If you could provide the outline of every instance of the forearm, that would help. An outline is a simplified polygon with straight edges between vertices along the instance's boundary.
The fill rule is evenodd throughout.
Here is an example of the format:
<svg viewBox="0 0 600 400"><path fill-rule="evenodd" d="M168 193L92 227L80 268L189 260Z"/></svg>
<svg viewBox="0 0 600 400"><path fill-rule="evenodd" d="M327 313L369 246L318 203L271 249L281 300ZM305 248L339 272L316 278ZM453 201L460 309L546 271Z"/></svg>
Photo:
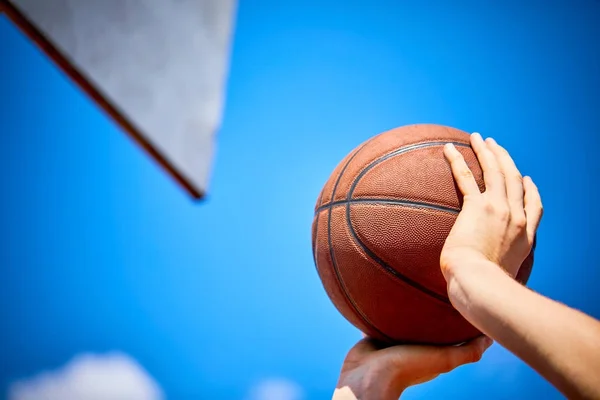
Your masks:
<svg viewBox="0 0 600 400"><path fill-rule="evenodd" d="M600 323L580 312L542 296L524 287L508 276L494 264L480 263L480 264L458 268L447 274L449 296L453 304L465 318L484 333L498 342L523 360L548 380L569 398L600 398Z"/></svg>

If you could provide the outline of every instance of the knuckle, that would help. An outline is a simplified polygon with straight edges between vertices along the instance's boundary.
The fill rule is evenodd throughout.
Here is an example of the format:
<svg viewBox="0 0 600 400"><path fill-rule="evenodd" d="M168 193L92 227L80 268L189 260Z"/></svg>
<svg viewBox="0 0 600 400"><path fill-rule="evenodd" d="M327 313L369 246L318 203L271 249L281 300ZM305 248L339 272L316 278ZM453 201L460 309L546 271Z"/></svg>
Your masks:
<svg viewBox="0 0 600 400"><path fill-rule="evenodd" d="M481 360L483 353L479 348L475 348L471 350L470 360L474 361L472 362L477 362Z"/></svg>
<svg viewBox="0 0 600 400"><path fill-rule="evenodd" d="M460 176L463 178L472 178L473 176L473 175L472 171L468 168L462 168L460 172Z"/></svg>
<svg viewBox="0 0 600 400"><path fill-rule="evenodd" d="M505 183L507 181L507 177L504 170L499 166L496 166L495 170L494 170L502 179Z"/></svg>
<svg viewBox="0 0 600 400"><path fill-rule="evenodd" d="M501 152L504 157L508 159L512 160L512 158L510 154L506 148L499 146Z"/></svg>
<svg viewBox="0 0 600 400"><path fill-rule="evenodd" d="M444 372L449 372L466 362L466 358L470 357L470 354L462 352L452 352L451 354L444 358L442 365Z"/></svg>
<svg viewBox="0 0 600 400"><path fill-rule="evenodd" d="M506 220L510 219L510 211L508 205L502 202L498 202L488 201L485 205L485 211L489 214L502 219L502 220Z"/></svg>
<svg viewBox="0 0 600 400"><path fill-rule="evenodd" d="M520 213L517 215L513 215L511 219L511 224L517 231L521 232L526 230L527 226L527 221L525 216Z"/></svg>
<svg viewBox="0 0 600 400"><path fill-rule="evenodd" d="M523 176L520 171L518 171L518 170L514 172L513 179L518 182L522 185L523 180Z"/></svg>
<svg viewBox="0 0 600 400"><path fill-rule="evenodd" d="M463 363L474 363L479 361L482 357L482 353L479 349L478 347L470 347L467 352L464 356Z"/></svg>
<svg viewBox="0 0 600 400"><path fill-rule="evenodd" d="M493 203L492 203L488 201L484 205L484 209L486 213L491 214L495 214L496 210L496 208Z"/></svg>
<svg viewBox="0 0 600 400"><path fill-rule="evenodd" d="M503 220L509 220L511 216L509 207L505 204L500 204L496 206L496 212L499 217Z"/></svg>

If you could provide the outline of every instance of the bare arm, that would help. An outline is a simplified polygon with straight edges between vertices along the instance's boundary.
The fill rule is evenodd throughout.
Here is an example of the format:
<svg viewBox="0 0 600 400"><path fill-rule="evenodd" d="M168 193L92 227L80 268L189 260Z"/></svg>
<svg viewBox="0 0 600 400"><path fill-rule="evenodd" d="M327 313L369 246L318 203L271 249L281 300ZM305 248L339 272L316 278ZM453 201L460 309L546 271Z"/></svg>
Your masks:
<svg viewBox="0 0 600 400"><path fill-rule="evenodd" d="M453 304L469 322L512 352L533 368L570 399L600 399L600 322L582 313L534 292L519 284L493 263L480 263L448 271L448 286L450 298Z"/></svg>
<svg viewBox="0 0 600 400"><path fill-rule="evenodd" d="M537 188L529 178L522 178L509 154L492 140L484 142L480 135L473 134L470 141L483 170L486 189L482 194L461 154L451 145L446 145L445 152L457 184L464 197L464 204L446 241L440 259L440 266L446 280L449 298L456 309L477 328L525 361L570 399L600 399L600 322L582 313L531 291L514 280L523 261L530 253L542 213L541 199ZM333 400L379 399L395 399L409 386L427 381L464 363L477 361L491 342L484 336L465 346L442 348L419 346L400 346L379 350L368 340L361 341L347 354Z"/></svg>
<svg viewBox="0 0 600 400"><path fill-rule="evenodd" d="M464 159L452 145L444 148L457 184L464 196L463 208L446 241L440 260L441 269L446 279L449 297L456 309L475 326L519 357L537 371L565 395L574 399L600 399L600 322L580 312L531 291L514 280L523 261L531 250L542 214L542 204L538 189L530 178L523 178L508 153L491 138L484 142L480 135L472 134L471 145L477 156L484 174L485 192L481 193Z"/></svg>

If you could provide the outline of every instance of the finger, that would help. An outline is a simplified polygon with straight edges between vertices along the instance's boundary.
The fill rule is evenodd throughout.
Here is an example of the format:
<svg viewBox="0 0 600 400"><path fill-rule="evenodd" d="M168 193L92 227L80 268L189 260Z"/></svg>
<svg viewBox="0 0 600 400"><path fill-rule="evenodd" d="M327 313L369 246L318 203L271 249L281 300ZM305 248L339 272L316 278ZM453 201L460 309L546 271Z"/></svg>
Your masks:
<svg viewBox="0 0 600 400"><path fill-rule="evenodd" d="M543 207L540 194L538 188L530 177L526 177L523 179L524 193L524 207L527 223L527 235L530 243L532 245L543 214Z"/></svg>
<svg viewBox="0 0 600 400"><path fill-rule="evenodd" d="M525 219L524 208L524 195L523 180L522 176L510 154L492 138L488 138L485 142L490 150L494 153L505 179L506 189L507 196L512 217Z"/></svg>
<svg viewBox="0 0 600 400"><path fill-rule="evenodd" d="M444 154L450 165L453 176L461 193L465 196L480 194L479 188L471 171L465 161L462 155L453 144L449 143L444 146Z"/></svg>
<svg viewBox="0 0 600 400"><path fill-rule="evenodd" d="M494 193L496 195L504 197L506 196L506 192L505 179L503 175L498 162L493 152L489 148L479 133L473 133L471 136L471 146L476 154L484 175L484 180L486 187L486 192Z"/></svg>
<svg viewBox="0 0 600 400"><path fill-rule="evenodd" d="M442 356L444 360L442 364L444 368L443 372L448 372L460 366L465 364L478 362L481 358L483 354L494 342L487 336L482 336L458 347L447 347L442 349Z"/></svg>

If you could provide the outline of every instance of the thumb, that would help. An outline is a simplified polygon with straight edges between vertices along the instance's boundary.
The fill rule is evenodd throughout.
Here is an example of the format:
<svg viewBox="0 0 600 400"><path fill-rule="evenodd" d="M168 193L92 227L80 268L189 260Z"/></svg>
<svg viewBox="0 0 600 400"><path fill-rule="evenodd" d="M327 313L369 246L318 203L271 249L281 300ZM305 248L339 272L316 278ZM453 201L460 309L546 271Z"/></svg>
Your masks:
<svg viewBox="0 0 600 400"><path fill-rule="evenodd" d="M402 364L409 367L413 374L421 376L437 375L448 372L464 364L476 362L480 360L485 350L492 344L492 340L484 335L460 346L446 346L442 347L428 346L416 346L404 349L400 346L388 349L393 351L393 357L398 360L402 360Z"/></svg>
<svg viewBox="0 0 600 400"><path fill-rule="evenodd" d="M480 360L485 350L492 344L492 340L485 336L483 336L460 346L446 346L442 347L434 346L397 346L384 350L388 356L388 363L398 370L397 380L399 385L405 387L428 381L441 374L449 372L458 367L464 364L476 362Z"/></svg>

